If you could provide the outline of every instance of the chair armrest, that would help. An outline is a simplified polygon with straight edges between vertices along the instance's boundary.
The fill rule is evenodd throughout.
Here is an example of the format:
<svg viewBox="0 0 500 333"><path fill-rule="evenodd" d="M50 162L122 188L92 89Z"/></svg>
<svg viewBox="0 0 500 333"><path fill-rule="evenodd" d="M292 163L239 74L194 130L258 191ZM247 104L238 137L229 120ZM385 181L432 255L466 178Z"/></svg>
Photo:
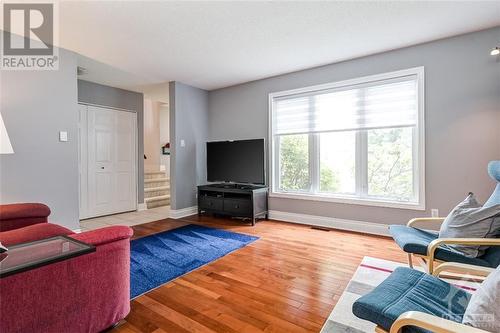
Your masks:
<svg viewBox="0 0 500 333"><path fill-rule="evenodd" d="M124 239L129 239L133 235L133 231L130 227L124 226L111 226L98 229L71 235L69 236L82 242L96 246L105 244Z"/></svg>
<svg viewBox="0 0 500 333"><path fill-rule="evenodd" d="M40 223L46 223L51 212L49 207L43 204L37 203L20 203L16 204L12 204L0 205L0 231L7 231L21 228Z"/></svg>
<svg viewBox="0 0 500 333"><path fill-rule="evenodd" d="M500 238L438 238L429 243L427 250L428 263L428 270L429 274L433 274L433 267L435 258L435 252L440 245L453 244L463 245L496 246L500 246Z"/></svg>
<svg viewBox="0 0 500 333"><path fill-rule="evenodd" d="M429 245L427 250L427 254L430 260L434 259L435 252L440 245L452 244L465 245L475 245L486 246L484 245L493 246L500 246L500 238L439 238L432 241Z"/></svg>
<svg viewBox="0 0 500 333"><path fill-rule="evenodd" d="M406 326L413 326L428 330L435 333L488 333L486 331L435 316L426 313L415 311L408 311L399 316L397 320L391 325L390 333L399 333L401 329Z"/></svg>
<svg viewBox="0 0 500 333"><path fill-rule="evenodd" d="M45 218L49 216L51 212L49 207L44 204L38 203L18 203L16 204L10 204L0 205L0 222L4 220L10 220L26 218Z"/></svg>
<svg viewBox="0 0 500 333"><path fill-rule="evenodd" d="M408 227L413 227L414 224L422 222L428 222L441 223L446 219L443 217L426 217L422 218L415 218L410 220L407 224Z"/></svg>
<svg viewBox="0 0 500 333"><path fill-rule="evenodd" d="M467 275L486 277L495 270L495 269L486 267L460 263L452 262L447 262L439 265L433 271L432 275L439 277L441 273L445 272L452 273L457 273Z"/></svg>

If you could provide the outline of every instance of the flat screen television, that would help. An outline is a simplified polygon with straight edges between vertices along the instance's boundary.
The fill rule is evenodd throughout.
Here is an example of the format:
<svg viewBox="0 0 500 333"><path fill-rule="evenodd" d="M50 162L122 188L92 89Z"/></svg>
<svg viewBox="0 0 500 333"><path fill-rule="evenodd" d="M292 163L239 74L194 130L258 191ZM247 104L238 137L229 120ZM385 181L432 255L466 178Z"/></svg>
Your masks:
<svg viewBox="0 0 500 333"><path fill-rule="evenodd" d="M251 140L223 141L215 142L207 142L207 180L210 182L217 182L221 181L238 183L261 184L265 184L265 150L264 139L253 139Z"/></svg>

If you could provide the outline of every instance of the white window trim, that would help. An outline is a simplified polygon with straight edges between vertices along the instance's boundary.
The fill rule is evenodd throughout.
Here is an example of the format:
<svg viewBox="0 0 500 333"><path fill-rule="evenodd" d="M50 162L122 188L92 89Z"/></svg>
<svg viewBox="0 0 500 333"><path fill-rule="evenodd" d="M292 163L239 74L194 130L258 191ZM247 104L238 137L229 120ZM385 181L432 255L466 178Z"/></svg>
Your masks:
<svg viewBox="0 0 500 333"><path fill-rule="evenodd" d="M424 82L424 66L407 69L346 80L289 90L270 93L268 99L268 132L270 171L269 173L270 197L295 199L350 204L383 207L416 210L425 210L425 108L424 91L425 87ZM276 98L296 94L307 93L329 89L389 79L409 75L417 75L417 107L418 113L416 131L418 135L416 142L418 146L414 151L416 155L418 164L415 169L414 182L416 196L419 200L416 202L408 202L392 201L389 199L382 199L351 197L345 195L331 194L327 195L289 192L281 192L275 191L276 173L277 164L279 163L275 154L276 149L273 134L273 100Z"/></svg>

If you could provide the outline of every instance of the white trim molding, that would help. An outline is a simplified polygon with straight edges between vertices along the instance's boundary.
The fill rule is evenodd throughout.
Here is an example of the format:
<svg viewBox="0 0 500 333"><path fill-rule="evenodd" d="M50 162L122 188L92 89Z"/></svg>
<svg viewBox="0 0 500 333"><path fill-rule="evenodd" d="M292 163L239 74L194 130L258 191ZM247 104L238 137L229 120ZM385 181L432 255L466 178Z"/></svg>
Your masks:
<svg viewBox="0 0 500 333"><path fill-rule="evenodd" d="M386 200L379 200L362 198L337 195L326 195L302 193L284 192L272 192L268 194L270 198L282 198L298 200L305 200L321 202L326 202L346 204L357 205L381 207L423 211L425 210L425 206L421 204L410 202L402 202Z"/></svg>
<svg viewBox="0 0 500 333"><path fill-rule="evenodd" d="M269 218L275 220L294 223L325 227L330 228L357 232L376 235L386 236L390 236L388 229L388 225L370 222L342 219L330 217L293 213L271 210L269 212Z"/></svg>
<svg viewBox="0 0 500 333"><path fill-rule="evenodd" d="M175 219L177 219L192 215L197 214L198 212L198 207L196 206L191 206L193 207L189 207L181 209L175 210L171 209L170 212L170 218Z"/></svg>
<svg viewBox="0 0 500 333"><path fill-rule="evenodd" d="M144 211L148 209L147 206L147 204L145 203L138 203L137 206L137 211Z"/></svg>

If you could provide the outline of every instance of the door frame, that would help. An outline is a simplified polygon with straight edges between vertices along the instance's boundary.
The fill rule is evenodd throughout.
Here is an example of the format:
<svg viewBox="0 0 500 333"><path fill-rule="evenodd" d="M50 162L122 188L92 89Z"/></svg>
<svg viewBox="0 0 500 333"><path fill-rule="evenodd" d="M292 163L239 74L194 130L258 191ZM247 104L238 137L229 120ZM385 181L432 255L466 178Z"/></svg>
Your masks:
<svg viewBox="0 0 500 333"><path fill-rule="evenodd" d="M138 204L139 190L139 171L138 142L139 137L138 124L138 112L133 110L97 104L84 102L78 102L77 105L83 105L87 107L95 107L108 109L117 111L133 113L134 117L134 162L135 188L135 199L134 201L135 211L137 211L139 203ZM104 215L97 215L89 214L88 210L86 215L82 215L82 211L79 211L79 218L80 220L93 218L96 217L121 213L123 212L115 212ZM80 175L82 171L82 164L79 158L78 165L78 176L79 174L78 187L79 203L81 203L81 194L82 196L80 185ZM77 135L78 152L81 148L80 135ZM78 118L78 128L81 130L80 116ZM88 183L88 174L87 175L86 179ZM87 118L87 126L88 124L88 116ZM86 159L88 163L88 156ZM88 167L86 172L88 173ZM88 195L88 192L85 194ZM88 154L88 147L87 152ZM88 185L87 188L88 191Z"/></svg>

